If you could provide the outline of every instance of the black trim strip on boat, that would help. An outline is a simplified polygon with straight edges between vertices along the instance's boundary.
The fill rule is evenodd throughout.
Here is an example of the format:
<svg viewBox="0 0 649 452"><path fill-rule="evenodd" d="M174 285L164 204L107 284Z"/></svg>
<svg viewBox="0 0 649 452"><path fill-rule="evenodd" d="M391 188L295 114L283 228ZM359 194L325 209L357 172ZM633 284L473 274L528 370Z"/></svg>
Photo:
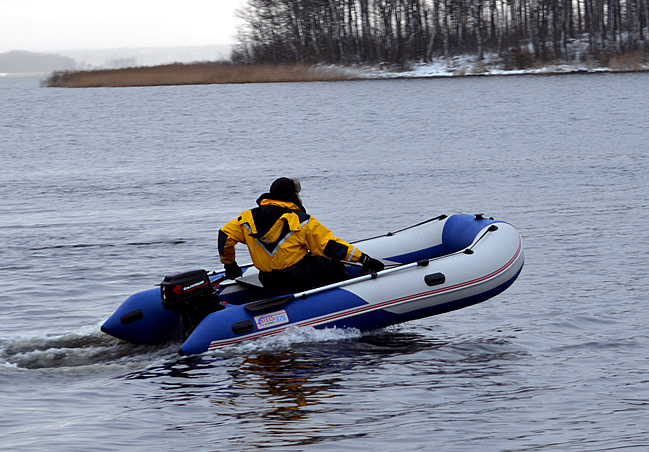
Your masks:
<svg viewBox="0 0 649 452"><path fill-rule="evenodd" d="M424 278L424 282L429 286L433 286L443 284L445 281L445 276L442 272L438 272L436 273L430 274L425 276Z"/></svg>
<svg viewBox="0 0 649 452"><path fill-rule="evenodd" d="M252 321L248 320L244 320L242 321L236 322L232 324L232 329L233 333L238 334L238 335L248 333L253 331L254 329L254 325Z"/></svg>
<svg viewBox="0 0 649 452"><path fill-rule="evenodd" d="M126 325L134 322L143 318L144 316L142 309L137 309L135 310L130 312L122 315L120 318L120 322L124 325Z"/></svg>
<svg viewBox="0 0 649 452"><path fill-rule="evenodd" d="M250 312L257 312L272 308L276 308L292 301L296 298L293 294L288 296L283 296L266 299L253 302L245 304L245 309Z"/></svg>

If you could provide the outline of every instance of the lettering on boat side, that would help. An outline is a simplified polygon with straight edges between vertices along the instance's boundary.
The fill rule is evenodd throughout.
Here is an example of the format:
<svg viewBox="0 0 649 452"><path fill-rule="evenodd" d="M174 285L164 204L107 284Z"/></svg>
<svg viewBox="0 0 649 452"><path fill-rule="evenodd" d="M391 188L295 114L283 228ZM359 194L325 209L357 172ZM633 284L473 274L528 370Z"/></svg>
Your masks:
<svg viewBox="0 0 649 452"><path fill-rule="evenodd" d="M289 323L289 318L285 310L275 311L276 312L269 313L254 317L255 322L259 330L288 323Z"/></svg>

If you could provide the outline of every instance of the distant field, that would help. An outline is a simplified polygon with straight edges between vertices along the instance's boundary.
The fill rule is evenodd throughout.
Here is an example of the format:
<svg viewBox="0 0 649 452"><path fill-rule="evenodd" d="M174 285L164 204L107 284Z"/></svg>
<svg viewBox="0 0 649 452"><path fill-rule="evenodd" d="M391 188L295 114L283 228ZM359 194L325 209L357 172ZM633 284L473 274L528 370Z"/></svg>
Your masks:
<svg viewBox="0 0 649 452"><path fill-rule="evenodd" d="M293 65L239 65L226 62L204 62L198 63L183 64L179 63L157 66L102 70L74 71L56 71L43 84L49 87L67 87L71 88L90 87L115 87L208 84L249 83L350 80L358 77L349 74L344 69L292 64Z"/></svg>

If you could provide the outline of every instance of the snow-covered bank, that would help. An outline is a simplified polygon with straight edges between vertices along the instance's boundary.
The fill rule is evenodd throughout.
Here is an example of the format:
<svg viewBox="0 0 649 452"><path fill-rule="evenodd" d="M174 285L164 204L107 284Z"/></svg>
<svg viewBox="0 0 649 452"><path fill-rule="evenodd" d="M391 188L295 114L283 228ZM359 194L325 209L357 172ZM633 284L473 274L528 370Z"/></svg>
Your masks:
<svg viewBox="0 0 649 452"><path fill-rule="evenodd" d="M452 58L449 62L444 58L440 58L428 63L413 63L409 69L397 69L379 66L375 67L347 68L349 75L361 78L414 78L489 75L561 74L574 73L586 73L636 71L649 71L649 64L636 63L632 65L615 64L609 67L602 67L596 64L583 62L550 64L523 69L507 69L500 59L495 56L487 56L481 62L474 56L461 56Z"/></svg>

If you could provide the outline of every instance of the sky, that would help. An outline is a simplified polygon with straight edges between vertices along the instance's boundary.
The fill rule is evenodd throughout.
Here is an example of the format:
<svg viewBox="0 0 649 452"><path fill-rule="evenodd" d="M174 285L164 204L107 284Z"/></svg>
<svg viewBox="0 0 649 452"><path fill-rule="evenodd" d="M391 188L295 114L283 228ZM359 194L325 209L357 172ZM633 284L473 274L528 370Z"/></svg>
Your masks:
<svg viewBox="0 0 649 452"><path fill-rule="evenodd" d="M0 11L0 53L12 50L24 50L36 52L47 52L72 49L99 49L145 47L165 47L214 45L231 44L235 42L237 20L234 11L246 4L245 0L185 0L181 1L119 0L1 0Z"/></svg>

